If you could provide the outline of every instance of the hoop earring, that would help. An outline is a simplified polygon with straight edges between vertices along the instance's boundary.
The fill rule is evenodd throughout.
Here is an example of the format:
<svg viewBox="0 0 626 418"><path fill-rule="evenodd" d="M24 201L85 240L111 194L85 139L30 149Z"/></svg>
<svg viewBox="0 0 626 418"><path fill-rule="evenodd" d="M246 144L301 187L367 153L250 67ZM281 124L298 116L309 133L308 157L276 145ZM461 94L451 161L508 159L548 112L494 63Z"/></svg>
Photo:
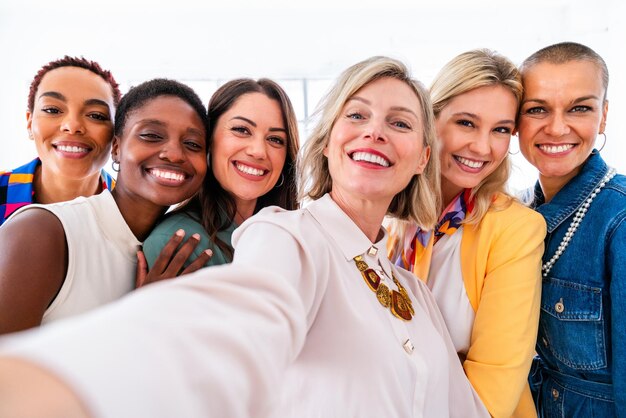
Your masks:
<svg viewBox="0 0 626 418"><path fill-rule="evenodd" d="M606 134L603 132L602 132L598 135L602 135L604 138L603 144L602 145L599 150L597 150L598 153L605 147L607 139Z"/></svg>
<svg viewBox="0 0 626 418"><path fill-rule="evenodd" d="M520 148L518 146L518 150L515 152L511 152L511 151L509 148L508 154L511 155L515 155L519 153L520 152Z"/></svg>
<svg viewBox="0 0 626 418"><path fill-rule="evenodd" d="M283 186L284 182L284 173L281 173L280 182L273 187L275 188L279 188Z"/></svg>
<svg viewBox="0 0 626 418"><path fill-rule="evenodd" d="M111 164L112 170L115 172L119 173L120 169L120 163L117 161L113 160Z"/></svg>

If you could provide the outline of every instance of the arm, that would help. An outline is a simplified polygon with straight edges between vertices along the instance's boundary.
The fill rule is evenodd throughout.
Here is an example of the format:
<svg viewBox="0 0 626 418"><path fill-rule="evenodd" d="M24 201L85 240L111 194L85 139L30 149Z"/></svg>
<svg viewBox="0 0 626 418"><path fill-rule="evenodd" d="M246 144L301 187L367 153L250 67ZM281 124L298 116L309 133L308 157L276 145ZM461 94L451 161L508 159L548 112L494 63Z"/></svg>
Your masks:
<svg viewBox="0 0 626 418"><path fill-rule="evenodd" d="M606 260L610 285L611 309L611 331L612 369L613 386L615 401L616 417L626 417L626 347L624 343L626 339L626 311L624 301L626 301L626 212L622 212L614 221L614 227L611 234L608 238L608 251Z"/></svg>
<svg viewBox="0 0 626 418"><path fill-rule="evenodd" d="M64 230L58 218L48 211L40 209L29 209L12 218L0 228L0 334L22 330L40 325L45 311L56 296L62 286L67 270L67 245Z"/></svg>
<svg viewBox="0 0 626 418"><path fill-rule="evenodd" d="M283 229L269 225L260 229L251 227L241 235L241 241L252 244L257 256L250 256L251 261L278 266L274 271L241 262L199 271L188 276L185 280L167 281L139 290L116 302L82 316L47 326L34 333L5 343L4 352L43 366L68 385L94 416L148 416L153 418L176 416L232 417L265 416L276 397L284 371L301 349L307 332L305 301L313 299L312 295L302 295L297 290L301 281L324 282L302 271L300 259L309 257L295 238ZM0 386L11 378L0 368ZM271 238L258 232L272 232ZM311 288L319 293L320 285Z"/></svg>
<svg viewBox="0 0 626 418"><path fill-rule="evenodd" d="M540 214L524 209L513 216L501 213L498 223L480 226L492 229L494 239L490 242L481 242L477 252L483 261L476 261L485 274L481 297L478 304L467 357L463 364L467 376L493 417L510 417L516 407L525 386L535 347L540 307L541 277L541 260L546 229L544 221Z"/></svg>

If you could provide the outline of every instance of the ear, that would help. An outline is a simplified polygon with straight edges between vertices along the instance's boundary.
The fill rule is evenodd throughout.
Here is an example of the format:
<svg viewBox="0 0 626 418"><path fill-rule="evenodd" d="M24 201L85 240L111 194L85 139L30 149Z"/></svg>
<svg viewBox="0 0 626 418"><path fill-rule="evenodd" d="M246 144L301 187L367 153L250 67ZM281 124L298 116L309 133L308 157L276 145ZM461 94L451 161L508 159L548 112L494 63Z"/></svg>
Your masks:
<svg viewBox="0 0 626 418"><path fill-rule="evenodd" d="M33 140L32 129L32 114L31 112L27 110L26 112L27 128L28 134L30 139Z"/></svg>
<svg viewBox="0 0 626 418"><path fill-rule="evenodd" d="M419 158L419 160L418 165L414 174L421 174L424 170L430 158L431 150L430 146L426 146L423 150Z"/></svg>
<svg viewBox="0 0 626 418"><path fill-rule="evenodd" d="M608 112L608 108L609 104L608 100L605 100L604 103L602 113L602 117L601 119L599 133L604 133L606 126L606 121Z"/></svg>
<svg viewBox="0 0 626 418"><path fill-rule="evenodd" d="M323 150L323 155L328 158L328 145L326 145L326 146Z"/></svg>
<svg viewBox="0 0 626 418"><path fill-rule="evenodd" d="M120 161L120 141L118 137L114 136L112 140L111 155L112 160L119 163Z"/></svg>

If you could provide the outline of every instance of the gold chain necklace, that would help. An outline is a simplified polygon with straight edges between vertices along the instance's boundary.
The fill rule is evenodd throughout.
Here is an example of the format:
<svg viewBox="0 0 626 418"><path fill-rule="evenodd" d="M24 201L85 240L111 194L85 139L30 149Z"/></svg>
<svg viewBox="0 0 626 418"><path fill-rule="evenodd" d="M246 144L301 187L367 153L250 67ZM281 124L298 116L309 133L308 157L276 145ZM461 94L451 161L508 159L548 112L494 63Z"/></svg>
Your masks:
<svg viewBox="0 0 626 418"><path fill-rule="evenodd" d="M392 273L392 278L398 290L391 290L381 279L377 272L369 267L369 266L360 254L353 259L364 280L370 289L375 293L378 300L384 308L388 308L395 317L406 321L410 321L415 313L410 299L405 289Z"/></svg>

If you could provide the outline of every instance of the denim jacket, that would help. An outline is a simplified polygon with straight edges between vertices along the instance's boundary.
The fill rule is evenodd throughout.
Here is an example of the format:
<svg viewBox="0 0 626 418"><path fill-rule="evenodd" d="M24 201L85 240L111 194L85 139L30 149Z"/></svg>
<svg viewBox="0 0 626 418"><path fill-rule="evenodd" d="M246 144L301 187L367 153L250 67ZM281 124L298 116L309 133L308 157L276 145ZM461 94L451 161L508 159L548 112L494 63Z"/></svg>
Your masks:
<svg viewBox="0 0 626 418"><path fill-rule="evenodd" d="M539 356L532 368L530 380L540 417L626 417L626 177L618 174L597 194L569 244L543 281L539 331L536 350ZM577 210L590 196L608 170L607 166L595 149L579 174L567 183L547 204L538 183L535 187L535 196L532 206L545 217L548 229L545 243L544 264L553 257Z"/></svg>

